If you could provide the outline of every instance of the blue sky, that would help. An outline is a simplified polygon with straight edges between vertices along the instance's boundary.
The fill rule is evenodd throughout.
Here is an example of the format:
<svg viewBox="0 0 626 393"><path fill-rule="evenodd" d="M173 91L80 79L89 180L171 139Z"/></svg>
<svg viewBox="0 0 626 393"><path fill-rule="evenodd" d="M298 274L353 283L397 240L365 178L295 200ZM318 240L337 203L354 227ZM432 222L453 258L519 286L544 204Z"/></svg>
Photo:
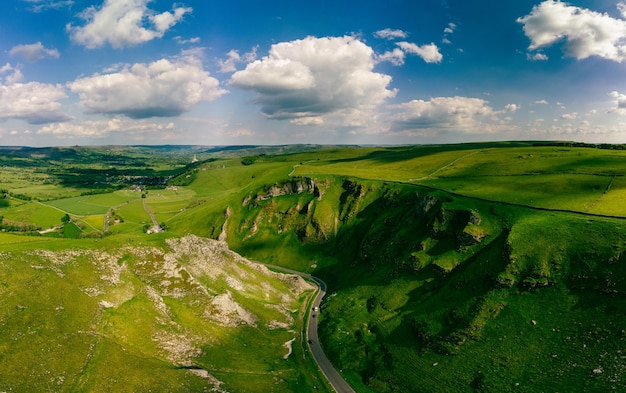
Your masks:
<svg viewBox="0 0 626 393"><path fill-rule="evenodd" d="M79 0L8 0L0 2L0 145L200 144L205 145L310 143L341 144L410 144L505 140L566 140L626 144L626 1L580 0L575 2L527 0L507 2L452 0L406 1L260 1Z"/></svg>

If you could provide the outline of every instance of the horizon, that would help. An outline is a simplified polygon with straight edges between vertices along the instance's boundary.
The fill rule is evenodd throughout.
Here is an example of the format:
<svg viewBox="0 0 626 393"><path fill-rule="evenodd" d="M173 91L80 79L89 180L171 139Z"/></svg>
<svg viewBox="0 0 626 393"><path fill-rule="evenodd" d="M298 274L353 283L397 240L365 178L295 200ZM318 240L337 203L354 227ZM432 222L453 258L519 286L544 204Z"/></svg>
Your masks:
<svg viewBox="0 0 626 393"><path fill-rule="evenodd" d="M597 147L605 145L614 146L626 145L626 142L622 143L604 143L582 142L571 140L543 140L539 139L533 140L482 140L466 142L421 143L397 143L393 144L353 143L306 143L266 144L221 144L217 145L193 144L176 144L172 143L156 144L135 143L123 144L117 144L65 145L61 144L57 145L34 146L30 145L4 145L0 144L0 149L16 149L21 148L36 149L59 148L91 148L114 147L173 147L180 148L184 147L195 148L240 148L271 147L306 146L318 146L323 147L327 146L342 147L384 147L439 146L469 145L480 144L501 144L516 143L543 144L547 145L558 144L570 144L583 145L578 147Z"/></svg>
<svg viewBox="0 0 626 393"><path fill-rule="evenodd" d="M371 0L360 4L324 1L306 7L282 0L268 5L247 1L240 4L179 2L168 0L14 0L0 5L0 146L201 145L205 146L318 144L323 145L416 145L535 140L546 141L563 140L595 144L626 144L626 1L577 1L533 0L496 4L483 0L469 4L460 0L444 0L423 4L402 0L383 4Z"/></svg>

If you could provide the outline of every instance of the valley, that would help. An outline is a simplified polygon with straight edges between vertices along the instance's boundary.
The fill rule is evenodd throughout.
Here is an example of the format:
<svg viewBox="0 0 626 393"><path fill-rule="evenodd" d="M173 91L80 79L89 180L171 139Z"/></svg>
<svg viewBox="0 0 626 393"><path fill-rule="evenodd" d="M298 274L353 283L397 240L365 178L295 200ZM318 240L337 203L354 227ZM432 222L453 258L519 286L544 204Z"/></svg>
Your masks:
<svg viewBox="0 0 626 393"><path fill-rule="evenodd" d="M122 146L114 147L0 148L0 325L6 333L0 340L0 391L144 391L166 388L170 391L287 392L332 391L311 356L304 331L315 286L296 275L285 275L251 261L258 261L321 277L329 288L319 310L319 343L336 369L356 392L438 391L618 391L626 388L626 318L621 311L626 301L624 254L626 247L626 154L620 145L595 146L558 142L496 142L470 144L379 147L296 145L222 148L193 146Z"/></svg>

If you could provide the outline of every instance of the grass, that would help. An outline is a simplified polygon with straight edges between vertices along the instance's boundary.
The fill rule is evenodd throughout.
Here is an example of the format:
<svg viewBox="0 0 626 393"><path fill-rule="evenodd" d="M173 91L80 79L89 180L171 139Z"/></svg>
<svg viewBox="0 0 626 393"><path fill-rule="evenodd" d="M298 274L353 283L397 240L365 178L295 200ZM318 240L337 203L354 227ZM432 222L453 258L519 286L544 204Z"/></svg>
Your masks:
<svg viewBox="0 0 626 393"><path fill-rule="evenodd" d="M624 389L622 353L624 345L623 289L626 277L622 264L626 234L622 219L589 215L624 216L623 151L564 146L534 146L530 143L344 148L288 154L256 154L247 148L248 166L232 155L188 168L191 183L175 189L148 189L146 203L170 229L160 234L144 235L141 228L150 221L138 192L127 190L36 203L16 200L0 208L0 216L45 227L58 224L66 210L87 230L102 228L104 212L113 209L118 219L104 239L56 239L0 233L0 294L5 300L0 311L0 324L8 330L1 342L3 375L0 390L115 391L124 378L126 391L173 386L172 391L199 391L209 383L174 361L157 341L160 336L201 350L192 363L224 382L228 391L312 391L312 385L327 389L313 367L297 327L306 313L306 293L286 301L287 285L279 279L238 263L231 257L220 272L195 268L188 254L165 257L166 241L189 233L214 238L225 235L230 247L251 258L314 273L326 280L330 291L320 312L320 337L329 357L358 392L416 391L603 391ZM217 310L206 305L207 294L211 297L229 290L231 300L256 314L256 326L225 327L204 316ZM267 197L271 185L279 189L305 176L313 178L318 191ZM50 371L49 376L36 369L27 374L15 364L47 355L38 365ZM290 328L270 329L267 323L287 316L294 321ZM167 274L161 269L168 263L185 268L187 273ZM9 171L11 184L26 186L18 171ZM295 338L293 354L286 360L284 343ZM67 225L68 237L80 236L78 227ZM66 341L77 349L62 359ZM130 253L128 244L151 251ZM33 196L53 191L34 187ZM162 303L155 301L154 290L159 289ZM173 170L173 164L163 165L158 170ZM102 277L118 277L115 284Z"/></svg>
<svg viewBox="0 0 626 393"><path fill-rule="evenodd" d="M168 391L201 391L212 386L211 382L193 373L186 367L187 351L193 354L192 368L204 369L223 382L228 390L250 389L261 391L272 385L277 392L292 392L298 384L311 386L321 380L310 362L293 358L304 354L297 346L290 358L284 359L287 349L283 344L299 335L295 320L302 324L301 305L310 294L288 295L293 292L281 275L269 274L233 260L225 266L228 270L217 277L197 271L191 264L207 264L190 255L178 254L176 263L183 275L176 288L183 296L160 295L169 288L160 272L166 265L155 248L126 248L115 252L107 251L116 239L112 237L104 243L77 250L78 240L64 242L66 248L48 252L41 245L34 251L14 249L0 255L0 293L3 298L0 314L4 334L0 340L0 347L4 349L0 364L4 370L0 388L6 390L103 391L136 391L148 388L160 390L167 386ZM200 284L214 294L228 290L242 306L258 314L259 321L256 327L224 327L203 316L209 297L195 289ZM249 287L245 292L219 281L228 276ZM275 319L287 321L284 327L268 328L266 324ZM292 321L274 307L283 306L292 310ZM61 244L49 238L48 243ZM24 363L33 366L25 369Z"/></svg>
<svg viewBox="0 0 626 393"><path fill-rule="evenodd" d="M489 200L493 200L543 208L570 210L585 212L589 210L602 195L612 178L607 176L556 174L542 175L501 176L468 178L462 179L456 178L445 178L424 180L423 184L433 187L448 190L455 193ZM622 213L626 213L625 209Z"/></svg>
<svg viewBox="0 0 626 393"><path fill-rule="evenodd" d="M47 204L65 212L75 215L83 216L100 214L104 214L112 207L126 204L140 197L137 193L131 193L127 192L117 192L105 194L100 194L61 199L47 202Z"/></svg>

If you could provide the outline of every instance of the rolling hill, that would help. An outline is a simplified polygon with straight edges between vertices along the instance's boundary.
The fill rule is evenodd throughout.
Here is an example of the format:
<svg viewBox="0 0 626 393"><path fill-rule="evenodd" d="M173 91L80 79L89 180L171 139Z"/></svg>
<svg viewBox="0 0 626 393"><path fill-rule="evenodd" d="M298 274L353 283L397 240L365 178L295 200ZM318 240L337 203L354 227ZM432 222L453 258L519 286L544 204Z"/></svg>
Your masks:
<svg viewBox="0 0 626 393"><path fill-rule="evenodd" d="M176 251L188 243L207 245L217 238L244 257L315 274L326 281L329 292L319 314L321 341L329 358L358 392L521 391L604 391L625 389L626 318L620 313L625 303L626 195L624 180L626 155L618 146L592 146L567 143L514 142L432 146L295 148L283 151L248 147L204 157L201 162L186 166L177 161L157 172L169 189L141 186L146 204L168 231L146 236L140 229L150 219L135 202L115 208L117 220L95 242L92 229L84 225L76 239L2 235L4 291L9 294L10 282L37 283L37 299L63 285L86 300L65 313L86 315L74 328L105 345L117 359L109 363L92 362L94 371L125 368L131 334L144 335L129 354L147 351L146 364L156 362L176 376L207 373L223 383L218 387L227 391L244 391L259 382L278 391L306 391L318 384L300 356L289 357L286 363L275 363L280 351L264 347L280 348L289 338L304 300L298 291L288 300L262 298L263 289L234 291L246 275L236 268L239 259L223 248L232 262L222 263L223 273L208 273L197 266L197 251ZM245 325L212 327L213 335L227 338L211 352L200 331L217 322L206 318L206 309L213 302L238 303L255 318L236 313ZM189 301L180 301L175 292L156 285L163 282L160 264L171 259L213 296L209 297L189 290ZM105 192L96 199L86 194L71 203L57 198L44 203L72 212L74 220L91 222L85 205L96 200L105 205L133 196L99 186ZM3 326L35 308L22 299L36 299L24 289L7 297ZM0 208L5 220L34 224L26 213L38 201L8 197L9 205ZM109 253L120 270L120 283L113 286L102 281L91 253ZM168 358L167 337L185 340L193 356L182 359ZM268 376L246 379L232 366L234 353ZM6 364L19 364L20 341L5 339L3 349ZM41 260L42 249L61 255L86 249L61 266ZM56 324L58 300L49 304L39 331L60 332L42 327ZM254 277L255 285L265 282L277 291L284 281L265 273ZM73 388L83 383L105 384L85 370L72 380ZM49 196L66 186L62 179L46 178ZM79 370L92 345L86 341L72 368ZM289 327L271 329L268 322L290 314ZM28 332L29 321L15 322L15 331ZM157 248L147 265L138 255ZM90 298L85 288L105 288ZM137 251L123 251L130 241L137 245ZM169 314L161 315L157 304L165 304ZM199 377L197 386L216 386ZM15 172L8 172L14 184L21 184ZM25 371L11 368L15 380ZM80 275L71 283L66 282L71 273ZM35 255L36 262L17 263ZM51 218L36 218L50 226ZM136 316L147 306L148 316ZM150 327L148 336L139 326Z"/></svg>

